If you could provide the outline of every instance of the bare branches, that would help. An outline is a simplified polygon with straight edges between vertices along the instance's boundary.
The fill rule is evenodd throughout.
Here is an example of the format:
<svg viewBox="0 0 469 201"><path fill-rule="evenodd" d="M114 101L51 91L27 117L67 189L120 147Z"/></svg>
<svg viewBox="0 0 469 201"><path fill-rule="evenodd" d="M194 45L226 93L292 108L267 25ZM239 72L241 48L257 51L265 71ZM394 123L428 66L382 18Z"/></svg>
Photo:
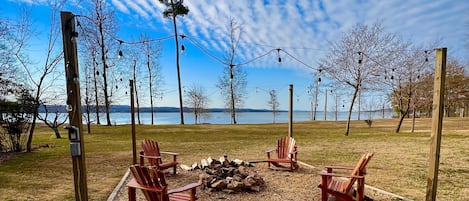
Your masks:
<svg viewBox="0 0 469 201"><path fill-rule="evenodd" d="M333 44L328 55L320 61L321 68L332 78L339 82L349 87L353 88L353 94L349 111L348 120L345 135L348 135L351 114L355 101L361 90L366 89L370 89L372 85L376 83L376 75L380 75L382 71L387 69L389 65L395 58L407 45L400 40L395 34L389 33L385 33L383 28L378 22L371 26L363 25L357 25L342 37L340 41Z"/></svg>

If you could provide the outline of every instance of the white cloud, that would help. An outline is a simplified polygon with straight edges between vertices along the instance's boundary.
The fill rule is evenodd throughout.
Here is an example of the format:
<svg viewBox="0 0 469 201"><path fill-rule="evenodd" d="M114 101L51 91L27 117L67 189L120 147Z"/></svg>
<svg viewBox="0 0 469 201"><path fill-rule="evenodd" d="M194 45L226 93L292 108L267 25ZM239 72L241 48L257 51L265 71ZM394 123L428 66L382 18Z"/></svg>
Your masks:
<svg viewBox="0 0 469 201"><path fill-rule="evenodd" d="M118 0L112 0L112 4L120 11L126 14L129 14L129 10L123 3Z"/></svg>
<svg viewBox="0 0 469 201"><path fill-rule="evenodd" d="M406 1L402 0L388 1L328 0L321 1L307 0L278 1L274 0L259 1L243 0L230 1L225 0L194 0L183 2L191 9L187 16L179 18L180 30L190 36L204 44L205 48L222 55L229 43L227 29L230 17L232 17L241 23L244 31L241 47L240 60L247 60L275 47L288 49L291 53L300 59L304 59L312 65L328 48L330 43L338 40L343 33L358 23L370 24L380 20L387 31L395 32L419 44L432 42L438 38L443 38L443 42L452 48L459 48L459 40L464 40L464 23L462 19L469 8L469 2L462 0L446 0L436 1L414 0ZM144 18L149 18L164 23L169 26L168 20L162 18L160 14L165 7L160 3L153 0L139 0L134 3L129 0L125 2L129 10L139 14ZM120 5L114 4L121 10L125 11Z"/></svg>

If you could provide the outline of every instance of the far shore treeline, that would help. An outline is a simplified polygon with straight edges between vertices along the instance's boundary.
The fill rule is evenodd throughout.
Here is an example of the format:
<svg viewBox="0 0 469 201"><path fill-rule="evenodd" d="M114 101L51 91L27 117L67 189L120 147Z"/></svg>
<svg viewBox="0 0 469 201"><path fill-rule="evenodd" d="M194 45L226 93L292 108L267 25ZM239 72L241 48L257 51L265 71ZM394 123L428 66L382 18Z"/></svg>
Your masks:
<svg viewBox="0 0 469 201"><path fill-rule="evenodd" d="M130 106L126 105L112 105L110 109L111 114L112 113L130 113L131 109ZM49 112L53 112L66 113L66 107L63 105L47 105L47 108ZM156 112L179 112L179 108L177 107L155 107L154 110ZM239 112L272 112L271 110L263 109L252 109L246 108L244 109L239 109ZM221 108L210 108L205 110L207 111L205 112L225 112L229 111L229 109ZM150 107L140 107L140 112L144 113L151 112ZM39 113L45 113L45 109L43 105L39 108ZM184 107L183 110L185 112L191 112L193 108ZM82 106L82 112L85 111L85 106ZM287 112L282 110L281 110L277 112ZM96 106L91 106L89 107L93 108Z"/></svg>
<svg viewBox="0 0 469 201"><path fill-rule="evenodd" d="M110 109L110 113L130 113L131 109L129 105L112 105ZM47 105L48 112L52 112L67 113L65 105ZM155 107L153 111L158 113L164 112L179 112L179 107ZM272 112L272 110L264 109L241 108L237 110L240 112ZM209 108L205 111L211 113L218 112L228 112L230 109L222 108ZM147 113L151 112L150 107L140 107L140 112ZM45 109L42 104L39 108L39 113L45 113ZM184 107L183 110L185 112L192 112L192 108ZM286 110L279 110L276 112L289 112ZM392 109L385 109L385 112L390 112ZM85 110L85 106L82 106L82 112L86 111ZM306 110L294 110L299 111L307 112ZM383 110L375 110L370 112L382 111ZM89 107L93 108L96 106L91 106ZM371 111L361 111L364 112L369 112Z"/></svg>

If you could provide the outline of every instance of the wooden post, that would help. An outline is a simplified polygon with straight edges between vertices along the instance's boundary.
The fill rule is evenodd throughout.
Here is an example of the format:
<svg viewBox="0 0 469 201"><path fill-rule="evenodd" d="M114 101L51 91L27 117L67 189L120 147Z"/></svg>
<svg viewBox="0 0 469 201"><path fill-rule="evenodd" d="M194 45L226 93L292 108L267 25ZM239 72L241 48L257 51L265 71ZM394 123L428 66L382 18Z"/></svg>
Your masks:
<svg viewBox="0 0 469 201"><path fill-rule="evenodd" d="M76 38L77 40L78 35L76 31L74 17L73 13L69 12L61 12L61 18L63 42L63 51L66 77L67 99L67 106L69 113L69 125L78 128L76 132L78 132L80 141L79 145L81 153L76 156L72 156L73 172L74 179L75 197L76 201L88 201L86 170L85 158L84 139L82 131L81 101L78 64L77 49Z"/></svg>
<svg viewBox="0 0 469 201"><path fill-rule="evenodd" d="M132 159L132 164L137 164L137 160L136 141L136 136L135 119L134 94L134 80L129 80L130 84L130 96L131 114L131 123L132 141L132 151L133 155Z"/></svg>
<svg viewBox="0 0 469 201"><path fill-rule="evenodd" d="M289 136L292 137L293 137L293 84L290 84L289 87Z"/></svg>
<svg viewBox="0 0 469 201"><path fill-rule="evenodd" d="M324 111L324 119L326 122L327 118L327 88L325 88L325 96Z"/></svg>
<svg viewBox="0 0 469 201"><path fill-rule="evenodd" d="M438 178L439 163L440 155L441 135L442 131L443 111L444 103L445 81L446 71L446 56L447 48L440 48L436 50L436 54L435 73L434 83L432 121L431 144L430 150L429 171L427 182L426 197L426 201L436 201Z"/></svg>

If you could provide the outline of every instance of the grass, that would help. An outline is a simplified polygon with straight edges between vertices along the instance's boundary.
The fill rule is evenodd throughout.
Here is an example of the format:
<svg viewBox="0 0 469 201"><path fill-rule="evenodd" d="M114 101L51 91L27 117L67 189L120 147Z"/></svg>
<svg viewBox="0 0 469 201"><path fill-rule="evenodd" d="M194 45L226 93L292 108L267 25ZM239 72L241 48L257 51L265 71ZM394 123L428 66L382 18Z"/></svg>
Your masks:
<svg viewBox="0 0 469 201"><path fill-rule="evenodd" d="M299 160L320 168L326 165L354 165L362 153L372 151L376 154L367 167L368 174L366 183L375 187L416 200L424 200L426 187L430 149L431 119L417 119L415 133L410 133L411 120L405 121L400 133L394 133L397 120L374 120L370 129L364 121L352 121L350 136L344 137L345 122L325 121L295 123L293 130L299 149ZM179 152L178 162L189 165L209 156L218 158L225 154L232 158L237 158L248 161L265 159L265 150L276 144L276 139L288 133L288 124L260 124L258 125L164 125L153 126L145 125L137 126L137 140L148 138L159 141L161 149L165 151ZM47 144L52 147L37 148L31 153L19 154L0 164L0 200L74 200L74 194L72 169L68 138L56 139L52 131L44 127L39 127L32 142L37 146ZM132 161L130 126L116 126L108 127L95 125L92 129L93 135L85 134L85 146L89 200L105 200L121 178ZM469 200L469 190L466 186L469 182L469 118L445 118L441 150L438 192L437 199L442 200ZM312 188L317 184L311 184Z"/></svg>

